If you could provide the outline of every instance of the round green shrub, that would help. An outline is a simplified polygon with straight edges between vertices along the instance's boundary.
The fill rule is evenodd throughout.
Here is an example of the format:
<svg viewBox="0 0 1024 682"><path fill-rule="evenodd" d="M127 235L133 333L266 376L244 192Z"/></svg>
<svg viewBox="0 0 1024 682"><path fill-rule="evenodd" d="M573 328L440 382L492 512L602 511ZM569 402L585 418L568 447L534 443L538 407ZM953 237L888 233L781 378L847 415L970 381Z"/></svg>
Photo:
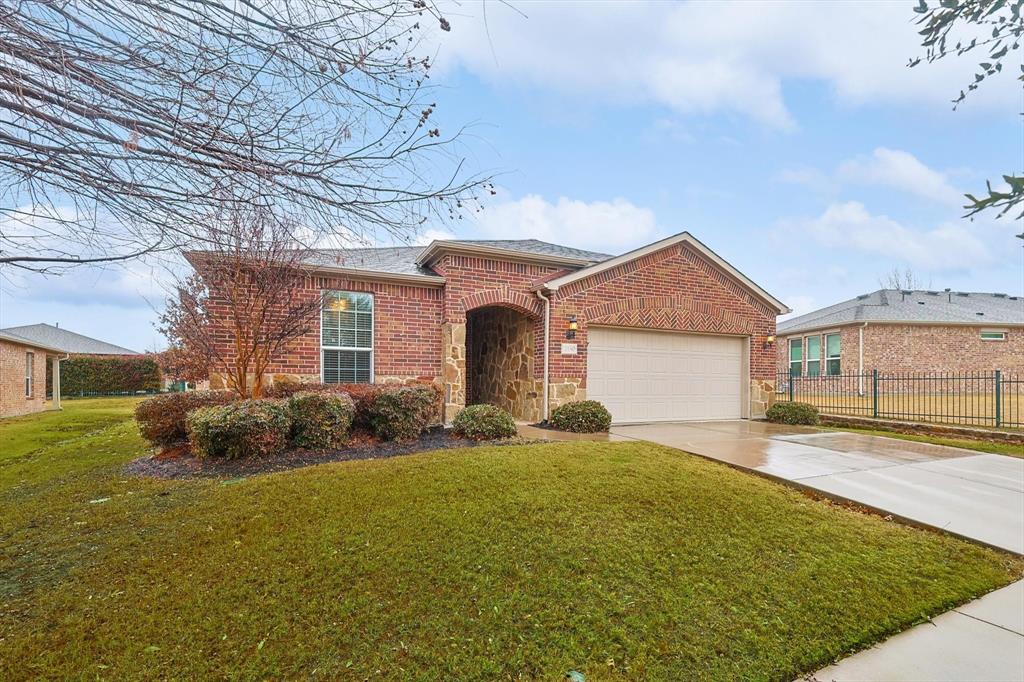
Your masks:
<svg viewBox="0 0 1024 682"><path fill-rule="evenodd" d="M288 406L284 400L245 400L225 405L200 408L189 413L186 420L190 443L194 454L200 457L235 459L249 456L262 457L278 454L287 447L291 428Z"/></svg>
<svg viewBox="0 0 1024 682"><path fill-rule="evenodd" d="M819 413L816 407L807 403L797 402L776 402L766 411L766 417L770 422L794 425L816 425L819 420Z"/></svg>
<svg viewBox="0 0 1024 682"><path fill-rule="evenodd" d="M323 450L341 447L347 440L355 412L354 401L348 395L320 392L300 392L292 395L287 401L291 420L291 441L294 446L311 450Z"/></svg>
<svg viewBox="0 0 1024 682"><path fill-rule="evenodd" d="M136 406L135 415L142 436L152 444L158 446L168 446L183 442L187 439L186 417L189 412L199 408L230 403L238 398L234 393L226 391L187 391L156 396L142 401Z"/></svg>
<svg viewBox="0 0 1024 682"><path fill-rule="evenodd" d="M440 393L434 385L421 385L396 388L384 388L374 393L373 401L367 408L370 426L375 434L384 440L410 440L416 438L431 425L438 422Z"/></svg>
<svg viewBox="0 0 1024 682"><path fill-rule="evenodd" d="M455 434L475 440L492 440L515 437L517 433L516 425L511 415L506 411L496 406L484 404L466 406L456 417L453 422L453 430Z"/></svg>
<svg viewBox="0 0 1024 682"><path fill-rule="evenodd" d="M611 423L611 416L609 412L599 401L585 400L563 404L555 409L550 416L549 423L553 428L560 430L581 433L605 432L609 430Z"/></svg>

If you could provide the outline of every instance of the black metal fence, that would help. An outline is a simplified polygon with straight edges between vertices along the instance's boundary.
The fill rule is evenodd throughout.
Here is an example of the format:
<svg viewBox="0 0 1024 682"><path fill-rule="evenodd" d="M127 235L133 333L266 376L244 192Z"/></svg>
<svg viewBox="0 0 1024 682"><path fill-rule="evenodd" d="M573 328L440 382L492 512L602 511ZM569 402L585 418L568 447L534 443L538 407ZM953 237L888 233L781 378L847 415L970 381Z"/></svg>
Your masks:
<svg viewBox="0 0 1024 682"><path fill-rule="evenodd" d="M876 370L871 372L820 376L792 376L784 372L778 375L776 385L776 400L803 402L814 405L824 414L845 415L913 421L924 421L965 425L1024 428L1024 375L998 371L966 373L883 373Z"/></svg>

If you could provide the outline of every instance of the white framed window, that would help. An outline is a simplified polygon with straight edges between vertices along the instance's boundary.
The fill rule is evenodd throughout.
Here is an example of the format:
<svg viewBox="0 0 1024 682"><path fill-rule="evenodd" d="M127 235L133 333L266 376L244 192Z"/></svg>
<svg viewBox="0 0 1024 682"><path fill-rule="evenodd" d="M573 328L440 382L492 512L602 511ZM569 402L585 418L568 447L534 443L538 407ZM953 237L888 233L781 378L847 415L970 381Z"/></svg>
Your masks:
<svg viewBox="0 0 1024 682"><path fill-rule="evenodd" d="M979 333L982 341L1005 341L1007 337L1007 333L1005 331L989 330L984 330Z"/></svg>
<svg viewBox="0 0 1024 682"><path fill-rule="evenodd" d="M825 346L826 374L830 376L840 375L841 371L841 333L825 334Z"/></svg>
<svg viewBox="0 0 1024 682"><path fill-rule="evenodd" d="M324 383L373 383L373 331L374 327L372 294L360 292L328 291L324 293L321 315L321 378Z"/></svg>
<svg viewBox="0 0 1024 682"><path fill-rule="evenodd" d="M26 352L25 377L25 393L26 397L30 398L33 396L34 386L34 352Z"/></svg>
<svg viewBox="0 0 1024 682"><path fill-rule="evenodd" d="M789 344L789 358L790 376L795 377L801 376L802 372L803 350L802 339L790 339Z"/></svg>
<svg viewBox="0 0 1024 682"><path fill-rule="evenodd" d="M807 369L806 367L807 376L820 376L821 372L821 335L805 337L805 345L807 361Z"/></svg>

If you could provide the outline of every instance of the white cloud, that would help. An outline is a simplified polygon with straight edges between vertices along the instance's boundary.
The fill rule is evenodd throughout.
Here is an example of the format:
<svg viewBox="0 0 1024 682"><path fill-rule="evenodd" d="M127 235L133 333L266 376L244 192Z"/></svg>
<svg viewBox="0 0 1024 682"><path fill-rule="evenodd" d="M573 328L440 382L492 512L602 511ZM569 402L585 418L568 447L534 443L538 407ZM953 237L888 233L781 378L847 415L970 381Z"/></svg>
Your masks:
<svg viewBox="0 0 1024 682"><path fill-rule="evenodd" d="M104 266L80 266L60 275L42 275L34 273L11 273L5 288L12 295L24 300L72 305L97 305L131 309L148 309L154 306L160 308L167 294L166 285L170 275L162 268L147 264L141 261L131 261L123 264Z"/></svg>
<svg viewBox="0 0 1024 682"><path fill-rule="evenodd" d="M827 83L840 101L853 104L885 102L925 103L949 110L951 99L972 80L974 60L952 58L910 69L907 60L922 53L911 2L817 3L781 0L761 3L698 2L678 3L604 2L518 3L489 5L486 15L470 3L441 3L453 26L452 33L437 34L441 47L437 63L441 70L459 65L494 83L542 86L563 93L584 94L615 102L653 102L683 113L735 113L783 130L794 127L794 118L785 101L784 86L788 81L813 80ZM1011 106L1020 91L1011 77L994 79L973 95L966 108Z"/></svg>
<svg viewBox="0 0 1024 682"><path fill-rule="evenodd" d="M843 182L888 186L938 202L958 207L964 203L963 194L950 184L946 175L929 167L908 152L880 147L875 149L871 156L861 156L842 163L837 172L837 178Z"/></svg>
<svg viewBox="0 0 1024 682"><path fill-rule="evenodd" d="M553 203L538 195L528 195L516 200L511 199L504 191L499 191L498 201L487 204L485 210L473 214L474 230L472 236L476 238L507 239L533 238L576 247L614 253L619 253L654 240L659 233L654 211L637 206L623 198L590 202L561 197Z"/></svg>
<svg viewBox="0 0 1024 682"><path fill-rule="evenodd" d="M945 222L931 229L919 229L908 227L885 215L872 215L860 201L831 204L819 217L785 226L793 233L808 235L823 245L835 249L849 249L882 257L885 263L906 263L925 270L942 271L966 269L987 264L992 261L992 255L986 245L962 223Z"/></svg>

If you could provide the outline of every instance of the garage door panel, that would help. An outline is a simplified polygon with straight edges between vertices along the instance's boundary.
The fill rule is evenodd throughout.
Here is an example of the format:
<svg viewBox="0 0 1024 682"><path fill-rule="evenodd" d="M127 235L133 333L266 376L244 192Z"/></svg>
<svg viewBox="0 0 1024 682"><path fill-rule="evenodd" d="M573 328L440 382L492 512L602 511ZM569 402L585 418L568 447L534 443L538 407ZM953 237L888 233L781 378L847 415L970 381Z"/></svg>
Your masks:
<svg viewBox="0 0 1024 682"><path fill-rule="evenodd" d="M612 414L614 422L729 419L742 417L743 339L731 337L605 328L591 328L588 333L588 396L604 403Z"/></svg>

